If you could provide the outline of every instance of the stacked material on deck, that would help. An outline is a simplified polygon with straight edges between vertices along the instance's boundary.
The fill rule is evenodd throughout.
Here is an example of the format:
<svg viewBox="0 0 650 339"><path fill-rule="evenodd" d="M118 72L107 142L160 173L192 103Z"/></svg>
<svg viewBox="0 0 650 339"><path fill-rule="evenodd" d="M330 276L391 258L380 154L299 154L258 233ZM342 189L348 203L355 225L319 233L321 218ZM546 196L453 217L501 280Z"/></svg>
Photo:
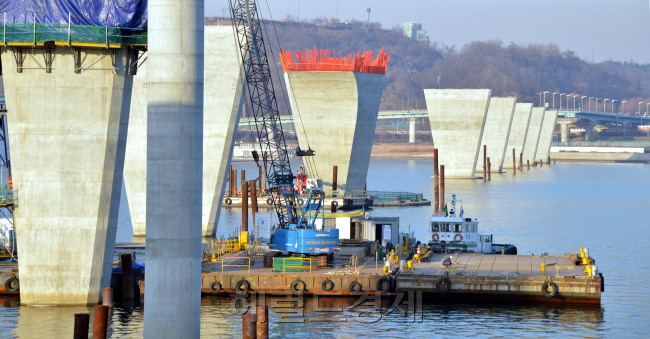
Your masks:
<svg viewBox="0 0 650 339"><path fill-rule="evenodd" d="M3 42L8 44L26 42L36 43L49 42L71 42L117 44L143 45L147 43L146 29L148 21L146 0L101 0L90 2L83 0L67 0L63 1L45 0L34 0L30 1L14 1L0 2L0 17Z"/></svg>
<svg viewBox="0 0 650 339"><path fill-rule="evenodd" d="M277 258L277 257L273 259L273 268L274 272L279 272L302 271L303 258Z"/></svg>

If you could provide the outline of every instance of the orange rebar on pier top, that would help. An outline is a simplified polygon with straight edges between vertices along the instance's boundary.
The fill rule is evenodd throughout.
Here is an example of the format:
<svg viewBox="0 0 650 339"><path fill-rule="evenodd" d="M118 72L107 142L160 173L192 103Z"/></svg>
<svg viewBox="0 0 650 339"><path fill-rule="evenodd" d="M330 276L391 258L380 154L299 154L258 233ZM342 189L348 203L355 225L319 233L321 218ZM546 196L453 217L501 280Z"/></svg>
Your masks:
<svg viewBox="0 0 650 339"><path fill-rule="evenodd" d="M340 52L337 57L334 51L327 49L318 50L315 46L312 50L306 50L305 52L295 51L297 63L294 62L293 53L282 50L280 53L283 67L285 73L289 71L322 71L345 72L357 72L379 74L385 74L390 55L384 52L384 47L373 61L374 52L368 50L361 55L357 50L356 54L349 53L347 57L341 57Z"/></svg>

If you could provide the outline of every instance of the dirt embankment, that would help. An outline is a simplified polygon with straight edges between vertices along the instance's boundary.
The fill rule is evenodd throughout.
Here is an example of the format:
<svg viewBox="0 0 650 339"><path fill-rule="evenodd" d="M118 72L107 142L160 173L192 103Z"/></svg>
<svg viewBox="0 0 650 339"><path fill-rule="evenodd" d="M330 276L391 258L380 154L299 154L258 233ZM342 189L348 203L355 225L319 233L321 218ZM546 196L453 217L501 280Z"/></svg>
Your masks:
<svg viewBox="0 0 650 339"><path fill-rule="evenodd" d="M433 145L429 144L374 144L372 150L371 157L376 158L408 158L429 159L433 159Z"/></svg>

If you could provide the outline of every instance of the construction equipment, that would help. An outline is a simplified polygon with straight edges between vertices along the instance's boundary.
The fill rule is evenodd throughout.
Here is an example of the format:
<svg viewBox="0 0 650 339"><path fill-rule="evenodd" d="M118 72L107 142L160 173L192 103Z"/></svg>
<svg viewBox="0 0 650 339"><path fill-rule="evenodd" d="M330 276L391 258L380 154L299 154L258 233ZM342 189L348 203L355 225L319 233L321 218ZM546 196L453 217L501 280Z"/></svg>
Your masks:
<svg viewBox="0 0 650 339"><path fill-rule="evenodd" d="M293 185L294 176L291 170L287 149L280 121L280 117L274 89L261 26L255 1L249 0L229 0L235 35L239 45L251 107L255 119L260 147L263 152L265 169L267 180L267 190L271 195L279 223L272 236L273 248L293 253L308 254L327 254L335 252L339 246L339 233L337 229L322 231L316 229L315 224L319 213L324 214L324 194L321 188L314 187L310 189L309 197L305 203L301 205ZM306 153L314 153L311 149ZM253 157L259 159L258 154ZM302 213L298 214L299 209Z"/></svg>

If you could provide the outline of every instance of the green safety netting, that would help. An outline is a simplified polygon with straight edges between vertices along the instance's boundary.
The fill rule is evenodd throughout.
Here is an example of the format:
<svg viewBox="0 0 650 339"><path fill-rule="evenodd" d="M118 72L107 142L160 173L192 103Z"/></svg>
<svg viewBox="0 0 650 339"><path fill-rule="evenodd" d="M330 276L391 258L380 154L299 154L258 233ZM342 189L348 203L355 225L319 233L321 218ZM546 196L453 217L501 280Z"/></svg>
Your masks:
<svg viewBox="0 0 650 339"><path fill-rule="evenodd" d="M136 45L147 45L147 31L135 31L131 29L126 29L118 27L79 25L56 24L46 23L36 23L34 28L34 24L9 24L0 26L0 31L3 42L36 42L63 41L90 43Z"/></svg>

